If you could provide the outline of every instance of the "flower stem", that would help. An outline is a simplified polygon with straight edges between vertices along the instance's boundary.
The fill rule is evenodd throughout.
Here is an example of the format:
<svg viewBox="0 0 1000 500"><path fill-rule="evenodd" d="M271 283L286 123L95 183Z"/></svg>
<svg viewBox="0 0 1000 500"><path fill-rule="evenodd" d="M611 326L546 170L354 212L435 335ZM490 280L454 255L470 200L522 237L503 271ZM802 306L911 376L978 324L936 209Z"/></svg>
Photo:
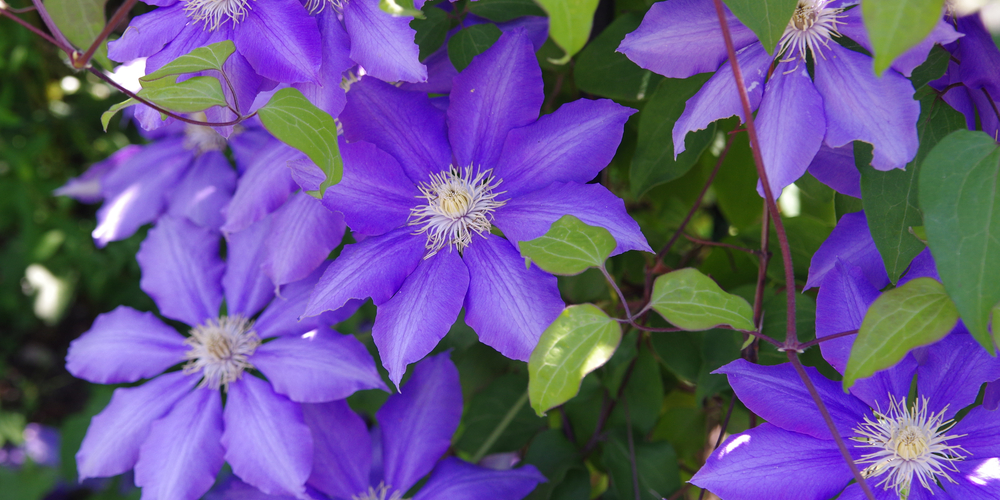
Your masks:
<svg viewBox="0 0 1000 500"><path fill-rule="evenodd" d="M77 69L83 69L89 64L91 59L96 51L115 28L125 17L138 1L136 0L125 0L99 34L88 49L80 57L76 57L78 52L74 51L71 55L70 59L73 67Z"/></svg>
<svg viewBox="0 0 1000 500"><path fill-rule="evenodd" d="M511 407L488 437L471 458L471 463L478 463L485 455L513 420L518 412L521 410L528 400L528 392L526 390L516 403Z"/></svg>

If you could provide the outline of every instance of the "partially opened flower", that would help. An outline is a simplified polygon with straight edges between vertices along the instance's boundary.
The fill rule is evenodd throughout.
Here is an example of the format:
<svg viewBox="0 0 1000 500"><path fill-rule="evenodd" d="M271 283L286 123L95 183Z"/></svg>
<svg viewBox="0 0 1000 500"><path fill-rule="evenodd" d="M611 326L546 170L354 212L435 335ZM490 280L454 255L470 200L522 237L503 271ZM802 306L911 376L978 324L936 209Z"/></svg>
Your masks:
<svg viewBox="0 0 1000 500"><path fill-rule="evenodd" d="M542 332L563 308L555 277L525 263L516 246L518 242L539 237L559 218L570 213L588 224L607 228L618 242L615 254L634 249L650 250L636 223L626 213L623 202L600 184L587 184L610 162L621 140L624 123L634 111L607 100L581 100L566 104L552 114L538 118L544 95L541 74L530 40L520 29L508 32L455 78L447 113L435 108L425 94L405 91L367 77L352 85L342 119L347 140L341 147L345 165L344 180L328 189L323 201L329 208L343 213L348 226L365 239L347 247L319 281L305 316L341 307L349 299L371 297L378 308L372 334L391 379L398 384L408 364L423 358L447 332L464 306L466 323L477 332L481 340L510 358L526 361ZM491 232L495 223L504 237Z"/></svg>
<svg viewBox="0 0 1000 500"><path fill-rule="evenodd" d="M934 43L948 43L961 36L942 21L925 41L899 57L883 75L875 76L871 57L838 44L837 39L844 36L871 50L859 8L850 8L854 2L839 0L801 0L780 41L777 57L769 56L754 34L727 11L727 18L752 109L759 110L755 118L764 164L775 195L802 175L823 145L836 149L857 140L874 144L873 167L879 170L902 168L915 156L918 144L916 126L920 105L913 100L913 87L904 77L924 60ZM702 72L717 72L687 104L673 128L675 155L684 151L687 132L702 129L715 120L736 115L745 118L712 0L670 0L653 4L638 29L624 38L618 50L642 67L671 78L686 78ZM807 58L814 63L814 76L807 70Z"/></svg>
<svg viewBox="0 0 1000 500"><path fill-rule="evenodd" d="M262 231L246 231L230 237L225 264L219 257L220 234L167 215L150 231L137 256L143 271L141 287L155 300L163 316L191 326L186 337L153 315L122 306L97 318L91 329L70 345L66 367L72 374L95 383L128 383L153 378L140 386L117 389L108 407L94 418L76 458L82 478L117 475L134 468L136 481L146 499L194 500L209 490L225 460L236 475L265 492L302 497L313 463L313 437L305 422L300 404L339 400L360 389L385 388L364 345L350 336L341 336L327 327L353 313L353 307L301 322L296 320L319 273L282 288L280 297L274 297L272 283L259 271ZM225 312L219 312L225 298Z"/></svg>
<svg viewBox="0 0 1000 500"><path fill-rule="evenodd" d="M996 140L1000 140L1000 113L996 104L1000 99L1000 50L985 27L981 16L977 13L953 19L957 30L964 35L961 39L945 46L953 56L949 62L948 70L942 78L930 84L941 91L943 99L966 116L969 128L975 130L978 118L981 129Z"/></svg>

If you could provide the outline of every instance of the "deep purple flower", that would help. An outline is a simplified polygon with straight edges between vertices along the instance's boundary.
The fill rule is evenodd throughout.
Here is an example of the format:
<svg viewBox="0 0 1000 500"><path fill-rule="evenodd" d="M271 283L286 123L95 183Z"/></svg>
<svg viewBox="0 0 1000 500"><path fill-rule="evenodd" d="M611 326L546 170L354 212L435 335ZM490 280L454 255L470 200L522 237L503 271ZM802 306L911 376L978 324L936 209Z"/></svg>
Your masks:
<svg viewBox="0 0 1000 500"><path fill-rule="evenodd" d="M954 19L955 27L965 37L945 46L952 54L948 69L942 78L931 83L933 87L943 91L943 99L965 115L970 129L976 130L977 117L982 129L995 139L1000 140L1000 118L997 105L1000 100L1000 52L990 33L986 30L979 13Z"/></svg>
<svg viewBox="0 0 1000 500"><path fill-rule="evenodd" d="M93 419L77 457L80 478L116 475L135 468L135 480L146 499L179 500L198 498L210 488L224 461L228 462L236 475L265 492L302 497L313 463L313 437L305 422L301 403L319 403L343 398L360 389L385 388L365 347L352 336L341 336L327 327L353 313L353 307L300 322L296 320L321 270L304 280L283 287L276 298L271 283L258 269L263 245L263 231L245 231L229 237L226 263L219 256L220 233L165 215L143 243L137 257L143 272L140 287L156 301L162 316L191 325L188 336L181 335L153 315L122 307L98 317L91 329L70 345L66 368L76 376L95 383L130 383L156 377L137 387L117 389L108 407ZM157 375L183 363L183 369ZM220 388L227 392L224 408ZM219 315L224 298L226 312Z"/></svg>
<svg viewBox="0 0 1000 500"><path fill-rule="evenodd" d="M447 332L464 306L466 323L476 331L482 341L509 357L526 361L542 332L563 308L555 277L534 266L526 268L516 243L543 235L557 218L570 213L586 223L607 228L619 242L615 254L634 249L651 251L637 225L626 213L623 202L600 184L587 184L610 162L619 144L626 119L635 111L608 100L569 102L550 115L538 117L543 99L543 82L531 41L520 29L506 33L455 78L447 113L435 108L425 94L404 91L367 77L352 86L341 118L348 143L341 144L346 169L342 182L328 189L323 203L344 215L346 224L365 239L346 247L320 280L304 315L308 316L337 308L350 299L371 297L378 308L372 335L391 378L398 384L407 365L424 357ZM491 233L493 222L505 237Z"/></svg>
<svg viewBox="0 0 1000 500"><path fill-rule="evenodd" d="M880 170L902 168L915 156L918 144L916 128L920 104L912 100L913 87L904 77L925 59L934 43L950 43L960 35L942 22L925 41L904 54L880 78L873 73L871 57L842 47L835 39L844 35L870 50L859 7L848 9L851 3L843 0L801 0L781 40L776 59L768 55L753 33L729 13L727 18L753 109L760 109L755 118L765 167L775 195L802 175L823 145L836 149L857 140L874 144L873 167ZM642 67L668 77L685 78L701 72L717 72L690 101L673 128L675 155L684 151L686 133L704 128L711 122L734 115L745 119L726 51L712 0L670 0L653 4L638 29L624 38L618 50ZM810 54L815 64L814 78L807 71L806 59Z"/></svg>

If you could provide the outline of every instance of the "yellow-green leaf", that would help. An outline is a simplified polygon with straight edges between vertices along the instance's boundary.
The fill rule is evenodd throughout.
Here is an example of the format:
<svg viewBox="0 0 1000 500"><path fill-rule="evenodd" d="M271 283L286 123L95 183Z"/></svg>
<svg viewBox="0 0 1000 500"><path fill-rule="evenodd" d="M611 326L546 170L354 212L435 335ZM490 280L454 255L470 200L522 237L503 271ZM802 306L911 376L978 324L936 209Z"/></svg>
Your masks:
<svg viewBox="0 0 1000 500"><path fill-rule="evenodd" d="M126 100L116 104L111 107L106 111L102 113L101 120L102 125L105 132L107 131L111 118L119 111L130 106L137 104L140 102L132 98Z"/></svg>
<svg viewBox="0 0 1000 500"><path fill-rule="evenodd" d="M205 110L214 106L226 106L227 102L218 79L213 77L198 76L179 83L167 79L160 82L170 82L169 84L152 86L139 91L137 95L168 110L180 113L191 113Z"/></svg>
<svg viewBox="0 0 1000 500"><path fill-rule="evenodd" d="M880 75L888 68L896 58L919 43L931 33L935 26L941 19L944 0L865 0L861 5L864 22L873 49L875 73Z"/></svg>
<svg viewBox="0 0 1000 500"><path fill-rule="evenodd" d="M753 312L749 303L741 297L725 292L710 278L693 268L686 268L661 275L655 280L651 299L651 307L674 325L685 330L697 331L710 329L722 325L727 325L738 330L753 330Z"/></svg>
<svg viewBox="0 0 1000 500"><path fill-rule="evenodd" d="M343 162L339 151L336 122L330 115L314 105L297 90L293 88L285 88L276 92L265 106L257 111L262 123L269 132L283 142L307 155L327 176L320 186L320 197L327 188L338 183L341 179L343 172Z"/></svg>
<svg viewBox="0 0 1000 500"><path fill-rule="evenodd" d="M235 51L235 46L231 40L224 41L197 48L186 54L181 56L165 65L154 72L139 78L144 87L149 82L173 75L178 75L209 70L215 70L222 71L223 64Z"/></svg>
<svg viewBox="0 0 1000 500"><path fill-rule="evenodd" d="M562 59L550 61L557 64L565 64L574 55L582 49L588 40L592 27L594 15L598 4L598 0L535 0L549 16L549 35L558 46L564 50L565 55Z"/></svg>
<svg viewBox="0 0 1000 500"><path fill-rule="evenodd" d="M552 224L548 232L544 235L532 240L519 242L521 255L547 272L562 275L576 275L591 267L600 267L617 245L610 232L605 228L587 225L572 215L565 215Z"/></svg>
<svg viewBox="0 0 1000 500"><path fill-rule="evenodd" d="M105 8L106 0L46 0L44 4L50 16L63 34L72 44L82 52L86 51L97 38L105 26ZM105 40L94 54L93 58L107 69L113 68L113 64L107 57L107 41Z"/></svg>

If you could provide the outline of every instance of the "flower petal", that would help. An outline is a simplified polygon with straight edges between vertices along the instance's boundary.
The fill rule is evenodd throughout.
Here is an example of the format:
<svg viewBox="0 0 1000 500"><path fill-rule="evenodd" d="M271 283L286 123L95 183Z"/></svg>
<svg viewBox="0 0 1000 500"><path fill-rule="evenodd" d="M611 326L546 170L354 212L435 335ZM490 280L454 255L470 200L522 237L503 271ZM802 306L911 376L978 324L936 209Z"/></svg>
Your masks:
<svg viewBox="0 0 1000 500"><path fill-rule="evenodd" d="M254 8L248 10L246 18L233 29L233 40L240 54L244 56L257 73L266 78L285 83L305 82L315 80L322 61L322 46L316 21L297 0L257 0Z"/></svg>
<svg viewBox="0 0 1000 500"><path fill-rule="evenodd" d="M345 91L341 86L343 73L356 64L350 58L350 38L338 17L335 9L325 9L315 16L322 41L322 61L316 82L301 83L294 85L312 103L332 116L338 116L346 103L346 96Z"/></svg>
<svg viewBox="0 0 1000 500"><path fill-rule="evenodd" d="M128 27L121 37L108 43L108 55L111 60L125 63L137 58L150 56L160 51L166 45L175 39L188 22L184 3L178 3L171 6L153 10L149 13L137 16L131 20Z"/></svg>
<svg viewBox="0 0 1000 500"><path fill-rule="evenodd" d="M214 484L216 475L222 467L224 451L219 441L223 431L221 396L217 390L194 390L176 403L168 414L151 425L148 437L141 447L138 461L135 467L135 484L142 488L143 498L151 500L194 500L202 497Z"/></svg>
<svg viewBox="0 0 1000 500"><path fill-rule="evenodd" d="M914 353L918 363L917 372L918 393L922 397L927 397L929 414L944 411L944 419L953 418L957 412L976 401L981 386L985 383L1000 379L1000 359L989 355L966 330L962 324L939 342L919 350Z"/></svg>
<svg viewBox="0 0 1000 500"><path fill-rule="evenodd" d="M526 361L542 333L556 318L565 306L559 294L556 278L533 265L529 269L525 268L524 261L512 244L492 234L487 234L484 241L475 241L465 251L464 260L469 269L470 283L465 303L466 311L465 322L476 331L482 342L492 347L508 358Z"/></svg>
<svg viewBox="0 0 1000 500"><path fill-rule="evenodd" d="M335 498L351 498L368 488L371 463L372 444L367 427L363 419L352 411L346 402L342 400L326 403L301 405L304 419L311 429L315 443L314 466L308 483L324 493Z"/></svg>
<svg viewBox="0 0 1000 500"><path fill-rule="evenodd" d="M943 19L940 19L929 35L916 45L912 47L895 59L891 65L891 67L905 76L910 77L913 70L922 64L926 59L935 44L946 45L959 39L963 35L959 33L947 22Z"/></svg>
<svg viewBox="0 0 1000 500"><path fill-rule="evenodd" d="M948 434L963 436L948 441L948 444L961 446L967 453L969 458L1000 457L1000 422L998 422L996 411L986 409L982 407L977 407L970 410L968 414L960 420Z"/></svg>
<svg viewBox="0 0 1000 500"><path fill-rule="evenodd" d="M244 481L269 494L299 496L305 491L304 484L312 469L313 442L309 428L305 425L299 405L274 392L269 383L248 374L230 385L224 413L225 429L221 441L226 450L225 459L231 466L234 473Z"/></svg>
<svg viewBox="0 0 1000 500"><path fill-rule="evenodd" d="M183 337L149 312L143 313L126 306L120 306L114 310L98 316L89 330L71 343L66 358L66 369L75 376L98 384L128 383L151 377L184 360L184 354L187 350Z"/></svg>
<svg viewBox="0 0 1000 500"><path fill-rule="evenodd" d="M527 496L539 483L546 482L546 478L532 465L506 470L495 470L475 465L453 457L448 457L441 461L429 477L428 481L419 491L413 500L474 500L482 498L483 493L488 491L490 500L519 500Z"/></svg>
<svg viewBox="0 0 1000 500"><path fill-rule="evenodd" d="M167 413L171 407L194 387L199 378L173 372L161 376L137 387L116 389L108 406L92 419L76 457L78 473L81 481L87 478L115 476L132 469L138 460L141 445L148 437L151 423Z"/></svg>
<svg viewBox="0 0 1000 500"><path fill-rule="evenodd" d="M427 69L419 60L419 48L415 42L416 31L410 27L410 18L406 16L393 16L381 10L378 0L353 0L344 6L344 23L351 40L350 57L365 69L367 73L383 81L397 81L418 82L427 81Z"/></svg>
<svg viewBox="0 0 1000 500"><path fill-rule="evenodd" d="M266 147L261 149L255 157L256 161L247 166L245 172L240 179L232 199L226 211L226 224L220 229L226 233L233 233L241 231L281 206L298 187L291 176L291 172L286 163L297 156L298 151L272 139Z"/></svg>
<svg viewBox="0 0 1000 500"><path fill-rule="evenodd" d="M861 199L860 174L855 165L852 144L838 148L831 148L824 144L817 153L808 168L808 172L818 180L839 193Z"/></svg>
<svg viewBox="0 0 1000 500"><path fill-rule="evenodd" d="M956 479L955 483L948 481L940 481L948 495L942 495L940 490L935 490L936 496L927 495L923 498L913 500L936 500L940 498L960 500L971 499L1000 499L1000 459L994 455L987 458L977 459L978 457L956 463L959 473L949 473L952 478ZM908 498L914 498L913 494Z"/></svg>
<svg viewBox="0 0 1000 500"><path fill-rule="evenodd" d="M269 277L276 287L305 278L329 256L330 252L340 244L346 228L341 214L330 211L320 201L300 190L291 196L288 201L272 214L273 219L270 231L265 241L265 258L262 264L263 271Z"/></svg>
<svg viewBox="0 0 1000 500"><path fill-rule="evenodd" d="M169 197L169 214L179 217L185 217L201 227L217 229L226 221L222 211L231 199L237 183L236 173L222 153L217 151L207 151L195 159L194 164Z"/></svg>
<svg viewBox="0 0 1000 500"><path fill-rule="evenodd" d="M816 337L821 338L840 333L859 329L869 306L880 296L880 291L867 280L861 269L834 256L834 266L825 276L817 296L816 325ZM848 336L821 342L820 347L824 358L839 372L844 373L855 336Z"/></svg>
<svg viewBox="0 0 1000 500"><path fill-rule="evenodd" d="M825 278L834 268L838 259L860 268L870 283L880 289L889 284L889 279L882 259L873 241L864 211L843 215L830 235L813 256L811 261L806 289L819 286Z"/></svg>
<svg viewBox="0 0 1000 500"><path fill-rule="evenodd" d="M372 334L384 367L389 371L390 380L398 387L408 365L425 357L448 332L461 310L469 284L469 273L458 252L446 250L422 261L408 277L394 296L378 308Z"/></svg>
<svg viewBox="0 0 1000 500"><path fill-rule="evenodd" d="M349 318L363 303L359 300L351 300L343 307L317 315L300 319L316 284L327 268L328 262L322 264L308 277L300 281L286 285L280 290L280 294L273 299L256 320L255 327L261 338L290 335L302 335L314 330L329 327Z"/></svg>
<svg viewBox="0 0 1000 500"><path fill-rule="evenodd" d="M265 217L241 231L227 235L227 263L222 283L225 293L228 315L239 314L249 319L262 309L274 296L275 287L261 269L265 257L264 242L270 233L272 225L272 217Z"/></svg>
<svg viewBox="0 0 1000 500"><path fill-rule="evenodd" d="M205 319L218 317L223 294L221 283L224 265L219 256L220 235L215 231L198 227L183 219L163 216L141 245L136 257L142 271L140 286L156 303L162 315L195 326L201 324Z"/></svg>

